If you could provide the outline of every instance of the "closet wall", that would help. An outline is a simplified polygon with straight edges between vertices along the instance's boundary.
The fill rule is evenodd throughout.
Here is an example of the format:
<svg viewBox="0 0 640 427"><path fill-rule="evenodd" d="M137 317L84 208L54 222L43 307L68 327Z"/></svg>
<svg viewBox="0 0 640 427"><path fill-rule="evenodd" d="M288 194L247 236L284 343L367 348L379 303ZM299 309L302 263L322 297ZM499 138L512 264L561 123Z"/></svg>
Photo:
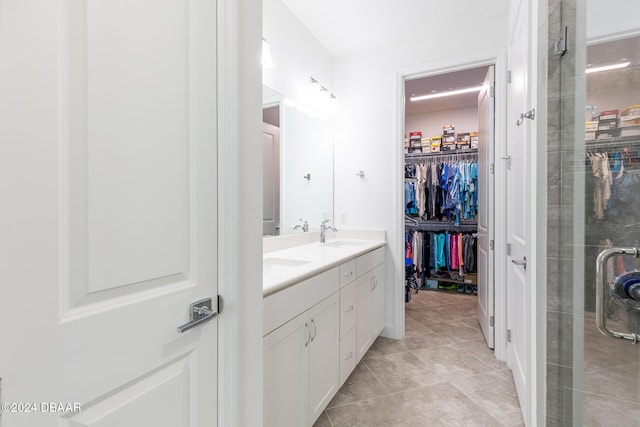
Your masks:
<svg viewBox="0 0 640 427"><path fill-rule="evenodd" d="M387 231L388 250L387 255L387 328L382 332L384 336L401 338L403 333L404 269L403 265L404 235L401 225L402 209L394 202L401 198L398 182L402 166L401 149L398 144L402 129L399 93L403 89L399 85L400 73L425 71L492 57L506 50L507 42L508 0L496 0L489 9L484 2L466 2L455 18L455 28L476 29L482 22L482 30L474 30L471 38L471 30L451 31L452 20L444 19L449 2L429 3L429 16L440 17L429 21L425 37L414 37L399 43L391 40L388 45L354 53L348 53L335 58L334 76L335 93L340 99L341 111L336 120L335 167L335 217L345 220L338 223L338 228L383 229ZM447 44L436 42L427 35L446 34ZM365 170L365 180L355 176L357 170Z"/></svg>
<svg viewBox="0 0 640 427"><path fill-rule="evenodd" d="M464 132L477 131L478 123L478 111L477 107L467 107L453 110L436 111L425 114L409 114L405 116L405 128L407 133L416 130L422 131L424 137L429 137L442 134L442 126L445 124L454 124L457 131Z"/></svg>

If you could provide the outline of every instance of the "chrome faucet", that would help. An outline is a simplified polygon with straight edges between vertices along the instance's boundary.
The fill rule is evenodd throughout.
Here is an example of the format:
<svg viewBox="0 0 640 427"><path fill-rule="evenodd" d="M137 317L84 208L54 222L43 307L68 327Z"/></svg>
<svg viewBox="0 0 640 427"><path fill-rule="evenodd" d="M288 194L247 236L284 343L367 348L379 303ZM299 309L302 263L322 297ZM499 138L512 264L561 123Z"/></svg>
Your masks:
<svg viewBox="0 0 640 427"><path fill-rule="evenodd" d="M334 227L326 224L331 220L327 219L321 223L321 234L320 232L321 243L325 243L326 241L326 232L328 229L333 231L335 232L339 231Z"/></svg>
<svg viewBox="0 0 640 427"><path fill-rule="evenodd" d="M302 229L303 232L308 232L309 228L308 222L301 219L299 220L304 222L303 223L301 226L300 224L296 225L293 229L294 231L298 229L298 228Z"/></svg>

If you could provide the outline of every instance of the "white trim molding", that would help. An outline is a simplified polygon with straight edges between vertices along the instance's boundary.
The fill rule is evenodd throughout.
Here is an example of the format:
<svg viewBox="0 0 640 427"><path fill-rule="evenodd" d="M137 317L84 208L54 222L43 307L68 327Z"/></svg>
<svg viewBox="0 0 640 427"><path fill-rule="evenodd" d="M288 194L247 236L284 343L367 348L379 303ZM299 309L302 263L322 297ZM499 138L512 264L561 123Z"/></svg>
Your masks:
<svg viewBox="0 0 640 427"><path fill-rule="evenodd" d="M404 138L404 80L444 74L477 67L495 65L496 94L495 109L495 141L494 154L495 158L504 157L506 136L506 84L507 65L506 52L502 50L488 50L458 57L435 61L401 69L396 74L396 118L395 131L397 141ZM495 162L495 228L494 232L495 248L495 325L495 354L497 359L505 361L506 355L506 267L504 262L506 251L506 228L498 226L505 223L506 201L504 195L506 190L504 177L506 173L504 162ZM402 209L404 195L402 190L404 181L404 152L401 144L397 144L397 148L394 153L395 174L397 182L393 194L395 206L401 207L396 212L395 227L389 231L398 237L387 239L398 243L390 247L391 259L396 261L396 276L393 283L403 284L396 289L394 306L397 338L404 336L404 237L404 213Z"/></svg>
<svg viewBox="0 0 640 427"><path fill-rule="evenodd" d="M219 320L218 363L218 426L262 426L262 231L261 206L256 205L257 200L261 201L261 189L253 184L262 180L262 170L260 141L261 123L261 76L260 55L262 32L262 0L217 0L218 16L217 42L218 46L217 94L218 98L218 204L219 208L218 239L218 279L219 293L223 299L223 307ZM253 265L243 269L242 265Z"/></svg>

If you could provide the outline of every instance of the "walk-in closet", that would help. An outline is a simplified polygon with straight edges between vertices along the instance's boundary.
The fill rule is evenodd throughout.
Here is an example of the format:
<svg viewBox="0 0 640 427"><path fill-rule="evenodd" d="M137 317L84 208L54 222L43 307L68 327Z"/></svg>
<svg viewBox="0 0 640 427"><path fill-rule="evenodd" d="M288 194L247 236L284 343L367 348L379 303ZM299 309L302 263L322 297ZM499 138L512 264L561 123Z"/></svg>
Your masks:
<svg viewBox="0 0 640 427"><path fill-rule="evenodd" d="M425 293L424 298L440 293L478 295L478 274L480 270L486 280L488 258L485 251L479 250L479 216L483 201L487 200L486 194L481 195L480 186L489 175L488 147L493 145L493 131L488 132L487 127L493 127L493 119L484 117L483 111L494 106L481 106L483 98L493 99L493 67L487 66L405 81L404 199L405 239L405 303L418 293Z"/></svg>

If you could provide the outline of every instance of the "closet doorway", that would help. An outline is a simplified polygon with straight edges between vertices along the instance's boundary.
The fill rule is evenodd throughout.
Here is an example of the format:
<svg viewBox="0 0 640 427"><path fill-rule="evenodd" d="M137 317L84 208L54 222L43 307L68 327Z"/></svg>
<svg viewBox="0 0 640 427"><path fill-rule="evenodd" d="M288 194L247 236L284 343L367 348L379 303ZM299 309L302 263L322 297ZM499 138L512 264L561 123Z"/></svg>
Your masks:
<svg viewBox="0 0 640 427"><path fill-rule="evenodd" d="M434 299L442 292L474 295L477 302L478 321L489 348L494 348L494 313L495 307L494 284L494 203L495 103L495 68L492 64L473 68L405 80L404 149L405 176L404 180L405 276L405 303L417 292L431 293Z"/></svg>

